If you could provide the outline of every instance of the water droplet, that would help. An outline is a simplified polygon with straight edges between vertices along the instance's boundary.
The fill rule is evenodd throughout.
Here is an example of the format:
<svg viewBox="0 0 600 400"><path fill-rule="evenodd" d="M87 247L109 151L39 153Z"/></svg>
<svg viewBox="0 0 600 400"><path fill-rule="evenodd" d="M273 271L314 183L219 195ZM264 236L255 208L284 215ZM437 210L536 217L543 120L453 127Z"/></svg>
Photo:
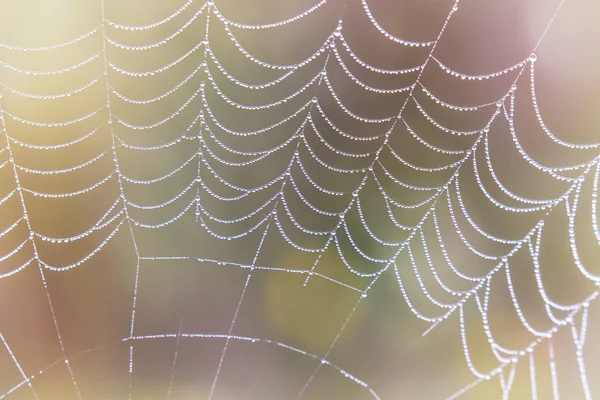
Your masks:
<svg viewBox="0 0 600 400"><path fill-rule="evenodd" d="M537 60L537 56L534 52L534 54L531 54L529 58L529 61L533 63L534 62Z"/></svg>
<svg viewBox="0 0 600 400"><path fill-rule="evenodd" d="M452 8L453 13L454 12L458 11L458 5L459 4L455 3Z"/></svg>

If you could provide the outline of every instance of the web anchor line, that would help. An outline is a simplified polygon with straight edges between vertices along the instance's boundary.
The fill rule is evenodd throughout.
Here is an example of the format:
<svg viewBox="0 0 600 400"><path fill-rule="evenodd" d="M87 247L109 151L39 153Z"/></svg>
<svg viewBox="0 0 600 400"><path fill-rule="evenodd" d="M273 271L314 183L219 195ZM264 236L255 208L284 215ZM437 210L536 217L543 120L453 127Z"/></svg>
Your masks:
<svg viewBox="0 0 600 400"><path fill-rule="evenodd" d="M24 384L27 384L33 396L37 400L38 396L34 389L31 381L33 380L34 376L28 377L23 370L21 366L1 332L0 333L0 340L4 346L11 358L14 364L18 370L20 374L24 380L20 383L9 390L9 391L2 395L0 395L0 399L2 399L7 395L13 392L17 389Z"/></svg>
<svg viewBox="0 0 600 400"><path fill-rule="evenodd" d="M430 51L420 70L415 82L411 87L409 93L398 114L398 118L393 120L390 128L386 133L383 143L379 148L373 161L368 170L372 171L373 165L378 161L380 152L387 143L391 132L398 120L402 118L402 114L409 100L412 96L415 87L418 83L426 66L428 61L432 56L436 46L446 27L452 15L457 9L458 1L447 16L444 22L436 40L432 43ZM377 273L372 281L357 302L351 311L326 352L323 358L327 358L341 334L363 298L365 297L369 290L382 273ZM302 396L320 369L321 365L318 365L314 370L298 394L298 399ZM356 194L344 211L346 212L352 205L354 198L360 195L360 192L365 182L369 172L366 172L363 179L356 192ZM363 4L368 12L368 8L365 0L363 0ZM327 246L333 237L333 234L326 245ZM374 19L369 13L370 18L374 23ZM311 269L315 270L316 262ZM340 214L341 219L345 213Z"/></svg>
<svg viewBox="0 0 600 400"><path fill-rule="evenodd" d="M108 111L108 127L110 135L111 145L111 150L114 166L114 171L116 172L118 181L120 198L123 203L123 208L136 257L136 269L134 281L131 320L129 337L133 337L134 333L135 319L140 269L140 255L137 244L128 210L128 201L125 195L123 184L123 176L120 170L117 152L117 141L113 126L113 116L111 108L110 87L108 80L108 69L109 63L106 48L106 44L108 40L106 33L106 24L108 24L105 14L105 0L101 0L101 27L102 37L103 71L106 101L106 108ZM129 399L132 399L133 369L133 362L134 348L132 344L129 348Z"/></svg>

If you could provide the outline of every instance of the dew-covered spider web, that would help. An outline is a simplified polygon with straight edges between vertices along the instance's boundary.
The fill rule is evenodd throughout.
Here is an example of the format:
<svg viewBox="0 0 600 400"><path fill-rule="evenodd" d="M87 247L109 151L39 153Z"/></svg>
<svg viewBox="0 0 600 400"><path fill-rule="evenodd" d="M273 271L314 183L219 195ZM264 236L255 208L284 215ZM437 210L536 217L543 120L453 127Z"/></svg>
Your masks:
<svg viewBox="0 0 600 400"><path fill-rule="evenodd" d="M0 399L591 399L600 397L600 233L597 204L600 175L600 25L600 2L592 0L479 1L417 0L208 0L0 0Z"/></svg>

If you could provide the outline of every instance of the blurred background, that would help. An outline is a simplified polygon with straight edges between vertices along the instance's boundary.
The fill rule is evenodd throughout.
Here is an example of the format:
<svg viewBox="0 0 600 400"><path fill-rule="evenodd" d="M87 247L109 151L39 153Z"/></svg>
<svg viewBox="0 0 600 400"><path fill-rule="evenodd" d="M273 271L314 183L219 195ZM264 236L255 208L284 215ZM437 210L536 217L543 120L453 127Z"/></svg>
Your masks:
<svg viewBox="0 0 600 400"><path fill-rule="evenodd" d="M600 396L600 327L597 200L599 143L598 0L505 1L379 0L217 0L208 3L195 0L0 0L0 399L373 399L510 399L593 398Z"/></svg>

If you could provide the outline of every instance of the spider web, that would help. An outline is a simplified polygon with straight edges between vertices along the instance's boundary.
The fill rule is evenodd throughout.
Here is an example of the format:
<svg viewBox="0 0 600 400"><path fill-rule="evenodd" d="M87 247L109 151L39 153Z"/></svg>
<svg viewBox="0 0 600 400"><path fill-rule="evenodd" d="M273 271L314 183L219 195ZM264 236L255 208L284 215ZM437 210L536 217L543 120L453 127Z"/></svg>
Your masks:
<svg viewBox="0 0 600 400"><path fill-rule="evenodd" d="M4 0L0 37L0 147L0 399L212 398L355 398L595 398L600 390L593 378L600 369L598 309L600 229L596 212L600 174L597 108L597 2L583 0L490 4L474 1L385 2L372 0L165 2L155 1L41 2Z"/></svg>

